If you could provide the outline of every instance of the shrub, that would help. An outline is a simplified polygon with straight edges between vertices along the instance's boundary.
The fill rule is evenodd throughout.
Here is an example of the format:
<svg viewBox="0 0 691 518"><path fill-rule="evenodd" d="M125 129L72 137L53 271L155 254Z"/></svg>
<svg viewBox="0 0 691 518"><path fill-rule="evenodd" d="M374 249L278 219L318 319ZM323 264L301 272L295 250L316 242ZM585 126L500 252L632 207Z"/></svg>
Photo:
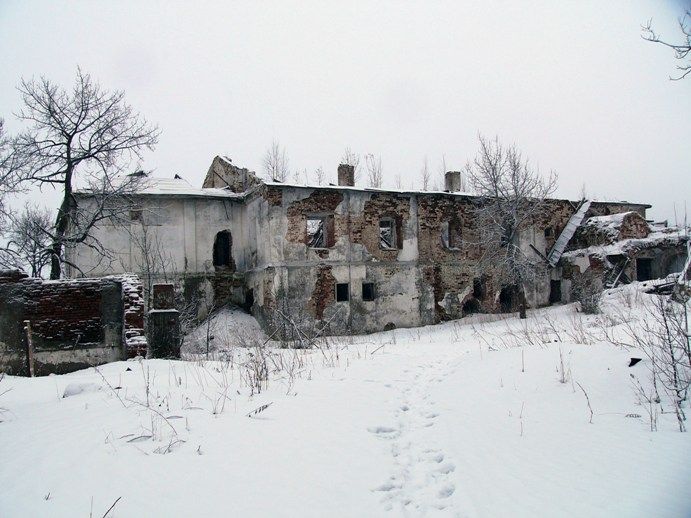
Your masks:
<svg viewBox="0 0 691 518"><path fill-rule="evenodd" d="M601 276L590 268L583 273L574 277L572 285L572 299L579 303L580 309L584 314L596 314L600 313L600 306L603 290L603 285Z"/></svg>

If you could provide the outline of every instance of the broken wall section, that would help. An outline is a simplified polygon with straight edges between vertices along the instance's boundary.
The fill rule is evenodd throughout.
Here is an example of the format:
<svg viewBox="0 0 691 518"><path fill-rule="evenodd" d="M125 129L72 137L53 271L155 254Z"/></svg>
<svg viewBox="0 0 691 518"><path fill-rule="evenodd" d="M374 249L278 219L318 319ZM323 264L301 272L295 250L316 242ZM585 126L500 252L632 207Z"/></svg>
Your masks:
<svg viewBox="0 0 691 518"><path fill-rule="evenodd" d="M30 322L36 373L40 375L69 372L121 359L146 352L146 339L143 332L144 310L141 284L135 276L117 276L94 279L47 281L28 277L20 272L0 272L0 371L16 374L27 374L25 320Z"/></svg>

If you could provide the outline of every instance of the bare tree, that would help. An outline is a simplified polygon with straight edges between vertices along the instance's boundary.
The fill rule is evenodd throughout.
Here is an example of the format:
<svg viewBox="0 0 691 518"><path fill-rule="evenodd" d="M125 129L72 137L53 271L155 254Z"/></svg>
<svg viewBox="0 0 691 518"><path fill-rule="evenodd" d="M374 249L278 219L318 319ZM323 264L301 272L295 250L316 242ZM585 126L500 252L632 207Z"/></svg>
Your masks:
<svg viewBox="0 0 691 518"><path fill-rule="evenodd" d="M27 204L20 215L11 219L8 247L12 250L18 266L28 266L31 277L41 277L42 271L50 262L50 247L52 235L50 229L52 224L50 212L45 208L41 208L37 206L31 206Z"/></svg>
<svg viewBox="0 0 691 518"><path fill-rule="evenodd" d="M623 326L630 341L626 345L636 347L643 351L650 361L651 379L655 392L654 396L647 398L650 405L654 403L661 404L661 398L657 388L661 386L673 406L677 419L680 432L686 431L686 417L684 408L691 382L691 346L688 322L688 298L679 301L667 296L652 296L647 305L645 313L639 322L626 321ZM645 395L644 389L640 388L638 392Z"/></svg>
<svg viewBox="0 0 691 518"><path fill-rule="evenodd" d="M691 10L687 9L684 14L678 20L679 27L682 33L682 41L676 44L670 43L660 39L660 35L655 32L652 26L652 20L649 20L642 28L643 32L642 36L645 40L661 44L674 50L674 56L680 63L676 65L680 75L677 77L670 77L670 80L680 80L687 76L691 71Z"/></svg>
<svg viewBox="0 0 691 518"><path fill-rule="evenodd" d="M423 166L421 170L422 190L427 191L429 187L431 177L431 173L429 167L427 156L426 155L423 162Z"/></svg>
<svg viewBox="0 0 691 518"><path fill-rule="evenodd" d="M64 247L81 243L104 252L106 248L93 235L92 230L98 222L114 216L115 201L130 193L138 177L130 176L123 180L122 175L130 166L133 159L141 159L142 150L152 150L158 140L160 130L149 124L124 101L124 91L107 92L87 74L78 69L75 84L70 92L45 78L38 80L22 80L19 87L24 106L16 116L30 126L16 137L14 144L21 179L38 185L58 187L64 192L52 233L50 279L61 277L61 267L64 262ZM84 210L75 203L74 191L78 179L84 182L93 193L99 195L99 201Z"/></svg>
<svg viewBox="0 0 691 518"><path fill-rule="evenodd" d="M153 286L157 280L157 276L162 278L163 282L168 282L168 276L175 270L175 262L170 252L158 233L155 226L151 225L146 220L150 213L142 213L139 217L139 227L131 230L130 235L132 246L137 253L134 258L132 265L123 265L127 271L132 268L144 279L146 295L147 307L152 309Z"/></svg>
<svg viewBox="0 0 691 518"><path fill-rule="evenodd" d="M7 214L4 202L7 196L15 193L17 185L16 168L17 168L16 159L16 155L13 153L11 141L4 131L4 120L0 117L0 223Z"/></svg>
<svg viewBox="0 0 691 518"><path fill-rule="evenodd" d="M481 197L474 210L477 221L478 236L482 254L479 264L482 269L491 272L497 282L511 293L518 294L521 319L526 317L525 285L534 281L544 266L536 255L523 250L520 245L521 232L528 229L546 210L545 199L556 190L557 176L552 170L545 179L529 163L514 146L504 147L497 138L490 141L479 135L480 149L474 161L466 166L467 175L476 194Z"/></svg>
<svg viewBox="0 0 691 518"><path fill-rule="evenodd" d="M13 152L11 140L7 136L4 130L4 120L0 118L0 238L8 226L7 221L10 214L6 207L6 200L8 196L16 193L17 189L16 162L16 156ZM17 267L17 258L15 252L4 244L0 244L0 267L5 268L13 268Z"/></svg>
<svg viewBox="0 0 691 518"><path fill-rule="evenodd" d="M317 185L323 185L325 180L325 174L323 169L321 166L316 169L314 174Z"/></svg>
<svg viewBox="0 0 691 518"><path fill-rule="evenodd" d="M362 174L360 156L352 151L350 147L346 147L340 162L342 164L349 165L354 168L354 182L357 184L360 179Z"/></svg>
<svg viewBox="0 0 691 518"><path fill-rule="evenodd" d="M273 141L271 145L264 155L263 164L267 178L272 181L285 182L289 174L288 160L285 149L281 147L278 141Z"/></svg>
<svg viewBox="0 0 691 518"><path fill-rule="evenodd" d="M381 156L376 157L372 154L365 155L365 159L368 175L368 183L370 187L377 188L381 188L383 179L382 174Z"/></svg>
<svg viewBox="0 0 691 518"><path fill-rule="evenodd" d="M440 161L438 169L438 179L434 181L433 190L439 191L444 190L445 186L445 175L447 171L447 166L446 162L445 155L442 155L441 161Z"/></svg>

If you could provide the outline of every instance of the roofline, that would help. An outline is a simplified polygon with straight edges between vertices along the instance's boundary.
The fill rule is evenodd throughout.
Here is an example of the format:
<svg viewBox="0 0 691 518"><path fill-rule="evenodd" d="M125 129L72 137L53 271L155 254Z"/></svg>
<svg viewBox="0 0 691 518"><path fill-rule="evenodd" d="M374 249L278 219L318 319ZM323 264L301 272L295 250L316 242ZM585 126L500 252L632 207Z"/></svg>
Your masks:
<svg viewBox="0 0 691 518"><path fill-rule="evenodd" d="M311 189L309 190L321 189L344 190L363 192L392 194L413 195L437 195L456 196L470 198L483 198L483 196L472 193L457 191L431 191L377 188L353 186L329 185L311 185L293 184L278 182L261 182L268 187ZM643 203L621 201L591 200L591 202L597 204L620 205L627 205L648 208L652 208L652 205ZM555 201L578 202L566 198L546 198L549 200Z"/></svg>
<svg viewBox="0 0 691 518"><path fill-rule="evenodd" d="M466 192L403 190L352 186L330 185L306 185L275 182L266 182L260 180L259 184L242 193L235 193L229 192L225 195L206 193L178 193L172 192L168 193L160 192L153 193L147 192L134 192L127 195L134 197L141 196L179 198L202 198L243 201L259 189L263 187L286 189L327 190L353 191L367 193L378 193L394 195L421 196L450 196L468 198L483 198L483 196ZM653 207L649 204L624 201L614 201L590 200L594 204L599 204L640 207L648 209ZM75 196L87 197L97 195L98 193L82 191L74 191ZM577 203L577 201L564 198L547 198L547 200ZM200 188L204 190L208 188Z"/></svg>
<svg viewBox="0 0 691 518"><path fill-rule="evenodd" d="M243 193L229 193L226 195L207 193L158 193L134 192L125 194L122 196L135 197L156 197L179 198L208 198L224 200L242 201L246 198L250 191L247 191ZM76 197L80 197L84 198L98 196L100 193L81 191L76 191L72 194Z"/></svg>

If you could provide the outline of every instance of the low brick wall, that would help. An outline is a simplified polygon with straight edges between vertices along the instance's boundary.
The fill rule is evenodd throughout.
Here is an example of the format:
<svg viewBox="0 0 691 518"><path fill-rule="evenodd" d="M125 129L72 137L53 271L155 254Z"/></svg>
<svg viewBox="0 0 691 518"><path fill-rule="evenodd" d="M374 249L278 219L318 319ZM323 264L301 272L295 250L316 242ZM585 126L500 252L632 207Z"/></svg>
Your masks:
<svg viewBox="0 0 691 518"><path fill-rule="evenodd" d="M47 281L28 277L20 272L0 272L0 370L12 374L27 374L25 321L30 321L36 374L62 373L146 353L146 339L144 335L144 304L141 285L135 276L125 275L100 278Z"/></svg>

